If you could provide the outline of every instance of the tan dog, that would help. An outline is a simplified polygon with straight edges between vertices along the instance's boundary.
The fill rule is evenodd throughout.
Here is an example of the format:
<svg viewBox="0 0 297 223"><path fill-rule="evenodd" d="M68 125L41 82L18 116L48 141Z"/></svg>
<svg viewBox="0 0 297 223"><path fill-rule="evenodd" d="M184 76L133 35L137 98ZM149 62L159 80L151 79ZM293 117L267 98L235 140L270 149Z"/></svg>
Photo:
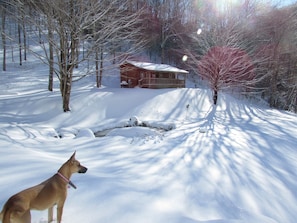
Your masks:
<svg viewBox="0 0 297 223"><path fill-rule="evenodd" d="M81 165L75 158L75 152L66 163L64 163L55 175L40 184L22 191L16 194L9 198L7 202L6 202L0 215L0 219L4 223L31 223L31 218L30 209L41 210L48 209L48 222L53 221L53 206L57 204L57 222L60 223L63 211L64 204L67 194L67 190L68 184L75 188L76 188L74 184L70 181L71 174L76 173L85 173L87 170L87 168Z"/></svg>

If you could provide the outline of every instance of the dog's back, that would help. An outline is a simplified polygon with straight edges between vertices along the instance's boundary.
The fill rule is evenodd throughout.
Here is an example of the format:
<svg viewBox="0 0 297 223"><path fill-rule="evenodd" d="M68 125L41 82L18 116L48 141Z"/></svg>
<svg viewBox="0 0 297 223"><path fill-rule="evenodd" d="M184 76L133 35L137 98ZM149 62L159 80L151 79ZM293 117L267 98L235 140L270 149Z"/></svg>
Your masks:
<svg viewBox="0 0 297 223"><path fill-rule="evenodd" d="M3 209L0 214L0 221L3 222L3 213L5 208L5 204L3 208Z"/></svg>
<svg viewBox="0 0 297 223"><path fill-rule="evenodd" d="M25 216L25 220L26 219L29 219L29 216L26 218L26 215L31 215L29 214L31 213L26 213L30 211L30 201L29 197L33 198L36 197L43 187L43 186L44 185L40 184L39 185L29 188L18 193L10 197L5 204L2 211L0 215L0 219L3 223L7 223L14 222L18 223L18 221L14 221L14 219L20 219L21 216ZM27 222L23 222L21 223L25 223Z"/></svg>

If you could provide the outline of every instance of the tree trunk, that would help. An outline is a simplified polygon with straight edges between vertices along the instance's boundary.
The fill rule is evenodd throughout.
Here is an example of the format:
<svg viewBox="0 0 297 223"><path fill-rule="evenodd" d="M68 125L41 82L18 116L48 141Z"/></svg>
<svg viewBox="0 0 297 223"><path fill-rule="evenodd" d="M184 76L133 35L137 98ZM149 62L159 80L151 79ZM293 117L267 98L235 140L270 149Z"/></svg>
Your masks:
<svg viewBox="0 0 297 223"><path fill-rule="evenodd" d="M66 112L70 111L70 97L71 93L72 79L73 69L73 65L68 65L66 74L64 74L63 79L63 83L62 81L63 87L62 99L63 101L63 111Z"/></svg>
<svg viewBox="0 0 297 223"><path fill-rule="evenodd" d="M42 37L41 32L42 34L41 27L41 18L37 18L38 22L37 20L38 28L38 32L39 44L42 44Z"/></svg>
<svg viewBox="0 0 297 223"><path fill-rule="evenodd" d="M103 47L101 47L100 50L100 71L99 78L100 88L102 84L103 69Z"/></svg>
<svg viewBox="0 0 297 223"><path fill-rule="evenodd" d="M95 52L95 63L96 77L96 85L98 89L100 87L99 76L99 56L98 47Z"/></svg>
<svg viewBox="0 0 297 223"><path fill-rule="evenodd" d="M97 88L101 87L102 83L103 69L103 47L100 47L100 67L99 66L99 52L97 51L99 51L97 48L95 54L96 54L95 57L96 62L95 66L96 72L96 84Z"/></svg>
<svg viewBox="0 0 297 223"><path fill-rule="evenodd" d="M60 72L60 90L62 98L62 104L64 113L65 112L70 111L69 102L70 102L71 80L73 69L72 65L68 63L67 46L67 36L61 36L60 41L60 68L59 66Z"/></svg>
<svg viewBox="0 0 297 223"><path fill-rule="evenodd" d="M218 93L219 92L215 89L214 88L213 97L213 101L214 105L217 105Z"/></svg>
<svg viewBox="0 0 297 223"><path fill-rule="evenodd" d="M3 71L6 71L6 39L5 30L6 10L5 3L2 10L1 9L2 13L2 34L1 32L2 37L3 53Z"/></svg>
<svg viewBox="0 0 297 223"><path fill-rule="evenodd" d="M19 64L22 65L22 52L21 37L21 26L22 25L18 24L18 37L19 51Z"/></svg>
<svg viewBox="0 0 297 223"><path fill-rule="evenodd" d="M49 91L53 91L53 83L54 65L54 59L53 42L53 38L52 23L51 18L48 17L48 30L49 48L49 76L48 89Z"/></svg>
<svg viewBox="0 0 297 223"><path fill-rule="evenodd" d="M76 24L72 24L71 28L70 37L70 53L71 54L67 55L69 52L64 52L63 56L65 56L64 60L66 63L64 64L67 64L66 69L66 73L64 74L63 87L64 87L63 92L63 108L64 112L66 112L70 111L70 99L72 83L73 71L77 64L77 57L78 59L77 51L77 47L79 44L77 40L78 40L76 28ZM70 3L70 15L73 19L75 14L74 9L74 4L73 0L71 0ZM68 42L67 39L67 32L65 35L64 42L64 43L66 47ZM68 50L63 50L66 51Z"/></svg>
<svg viewBox="0 0 297 223"><path fill-rule="evenodd" d="M161 46L161 64L164 64L165 62L165 51L164 46Z"/></svg>
<svg viewBox="0 0 297 223"><path fill-rule="evenodd" d="M23 22L22 20L23 35L24 50L24 59L26 62L27 58L27 38L26 31L25 22L25 18L26 17L22 16Z"/></svg>
<svg viewBox="0 0 297 223"><path fill-rule="evenodd" d="M277 107L277 102L278 98L277 91L277 87L278 81L277 83L278 77L279 62L278 53L276 47L275 48L273 53L273 57L272 64L270 68L272 73L271 75L270 84L270 92L269 103L271 107Z"/></svg>

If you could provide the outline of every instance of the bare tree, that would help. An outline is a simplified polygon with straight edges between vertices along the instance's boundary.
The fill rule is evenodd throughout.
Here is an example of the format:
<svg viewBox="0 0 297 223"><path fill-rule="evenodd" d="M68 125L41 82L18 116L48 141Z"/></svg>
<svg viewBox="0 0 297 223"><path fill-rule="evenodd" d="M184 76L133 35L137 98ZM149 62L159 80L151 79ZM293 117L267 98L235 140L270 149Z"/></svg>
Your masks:
<svg viewBox="0 0 297 223"><path fill-rule="evenodd" d="M1 27L1 34L2 40L3 54L3 71L6 71L6 31L5 33L6 27L6 18L7 2L5 1L1 1L0 10L2 16L1 19L2 20Z"/></svg>
<svg viewBox="0 0 297 223"><path fill-rule="evenodd" d="M296 58L295 54L296 50L296 42L294 37L294 33L296 28L296 24L294 20L296 21L296 6L294 7L276 8L268 12L257 17L257 22L255 30L258 34L259 38L266 40L264 47L266 47L266 53L269 53L271 57L267 66L267 73L269 76L265 79L266 89L265 94L267 95L270 106L285 109L289 109L289 104L295 99L284 99L288 94L292 95L288 91L291 87L294 80L295 67L291 67L296 63Z"/></svg>
<svg viewBox="0 0 297 223"><path fill-rule="evenodd" d="M1 33L3 52L3 69L5 72L7 68L6 64L7 56L7 51L9 44L11 45L11 49L12 61L14 61L13 54L14 46L13 48L14 43L17 43L18 47L19 57L19 64L22 65L23 58L22 53L23 51L24 53L24 59L26 59L26 36L24 23L24 19L20 20L18 20L16 15L24 11L20 9L21 6L13 4L13 2L5 0L0 1L1 21L2 19L1 26ZM21 16L24 14L20 15ZM23 42L21 41L24 40Z"/></svg>
<svg viewBox="0 0 297 223"><path fill-rule="evenodd" d="M122 47L129 50L142 46L142 42L136 40L139 31L141 27L137 26L139 17L139 12L129 12L128 7L129 1L87 0L89 1L79 0L73 0L65 1L55 0L51 1L29 0L15 0L16 4L21 6L25 5L33 10L37 16L43 20L45 27L42 27L34 18L30 20L38 29L38 36L45 38L40 43L45 53L34 52L42 61L49 65L49 90L52 90L53 73L57 75L60 83L60 90L62 97L64 112L70 111L70 99L72 83L73 81L89 74L85 73L77 77L73 75L76 67L80 64L87 60L91 60L92 56L101 51L100 61L102 61L103 50L107 50L113 47ZM86 40L92 40L88 52L85 53L83 58L79 54L80 42ZM99 57L95 56L94 59L97 63ZM96 65L96 72L100 68Z"/></svg>
<svg viewBox="0 0 297 223"><path fill-rule="evenodd" d="M276 95L278 71L279 66L280 52L280 48L279 47L282 39L285 33L286 26L284 26L284 22L282 17L279 13L283 14L282 13L282 12L276 9L267 14L263 15L259 20L258 27L258 29L262 29L261 33L263 38L267 39L266 48L270 49L269 50L269 55L270 53L271 57L269 64L268 71L270 75L269 87L271 92L269 102L271 106L275 106L276 104L276 98L275 100ZM279 31L281 30L275 30L281 28L282 32ZM269 16L274 13L274 16Z"/></svg>
<svg viewBox="0 0 297 223"><path fill-rule="evenodd" d="M92 39L92 50L88 51L87 55L95 55L96 73L97 86L100 87L104 68L103 67L104 53L110 54L110 63L114 65L126 55L135 54L138 50L142 49L145 44L144 38L140 35L143 28L141 25L143 10L142 8L133 8L131 0L124 1L104 1L99 6L96 0L93 4L98 6L92 8L96 11L89 17L93 24L89 25L87 21L85 26L90 32L83 39Z"/></svg>
<svg viewBox="0 0 297 223"><path fill-rule="evenodd" d="M182 45L179 42L179 38L186 33L184 24L185 22L187 1L171 0L157 0L155 1L148 1L145 19L143 26L145 27L145 32L143 33L149 41L149 45L148 50L150 55L154 54L159 59L160 57L161 63L170 62L171 58L173 58L176 50Z"/></svg>

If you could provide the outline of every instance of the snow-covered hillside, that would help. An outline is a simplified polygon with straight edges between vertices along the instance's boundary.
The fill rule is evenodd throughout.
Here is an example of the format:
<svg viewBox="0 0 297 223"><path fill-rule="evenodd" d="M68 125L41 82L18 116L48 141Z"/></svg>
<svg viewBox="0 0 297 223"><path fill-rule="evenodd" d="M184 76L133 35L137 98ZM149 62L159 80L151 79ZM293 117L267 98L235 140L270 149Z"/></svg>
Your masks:
<svg viewBox="0 0 297 223"><path fill-rule="evenodd" d="M83 175L75 174L72 179L77 189L69 189L63 216L63 222L80 223L165 223L195 223L199 222L224 223L237 222L256 223L294 223L297 217L297 115L237 100L226 94L221 95L217 107L212 107L208 90L191 88L181 89L122 89L115 85L110 85L112 77L108 77L105 87L97 89L92 78L75 83L71 99L71 112L63 113L60 93L57 85L54 92L47 92L47 67L37 61L26 62L22 68L10 63L7 72L0 72L0 207L13 194L25 188L39 183L54 174L76 149L80 162L90 169ZM33 211L33 223L46 222L47 212ZM135 117L147 125L127 127L130 117ZM101 132L105 133L96 138L93 133Z"/></svg>

